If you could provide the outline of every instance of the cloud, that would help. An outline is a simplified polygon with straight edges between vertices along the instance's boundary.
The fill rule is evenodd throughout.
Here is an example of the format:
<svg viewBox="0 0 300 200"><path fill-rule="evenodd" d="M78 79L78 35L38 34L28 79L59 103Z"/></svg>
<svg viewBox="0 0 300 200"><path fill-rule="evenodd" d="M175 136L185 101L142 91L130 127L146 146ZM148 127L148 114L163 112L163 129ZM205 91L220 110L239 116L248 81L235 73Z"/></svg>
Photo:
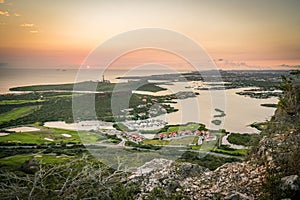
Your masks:
<svg viewBox="0 0 300 200"><path fill-rule="evenodd" d="M8 11L4 11L0 10L0 15L7 16L7 17L10 16L9 12Z"/></svg>
<svg viewBox="0 0 300 200"><path fill-rule="evenodd" d="M14 16L18 17L22 15L18 13L14 13Z"/></svg>
<svg viewBox="0 0 300 200"><path fill-rule="evenodd" d="M19 25L22 27L34 27L34 24L26 23Z"/></svg>
<svg viewBox="0 0 300 200"><path fill-rule="evenodd" d="M280 67L289 68L289 69L298 68L300 69L300 65L290 65L286 64L282 64L278 66Z"/></svg>
<svg viewBox="0 0 300 200"><path fill-rule="evenodd" d="M20 24L20 26L26 28L26 29L29 28L29 32L33 34L39 33L39 30L33 30L37 28L36 27L34 24L30 23L23 23L25 24Z"/></svg>
<svg viewBox="0 0 300 200"><path fill-rule="evenodd" d="M219 58L221 59L214 60L217 66L223 69L245 69L243 70L250 69L254 70L256 69L260 69L264 68L262 66L258 66L250 65L244 62L240 62L229 60L225 60L227 59Z"/></svg>

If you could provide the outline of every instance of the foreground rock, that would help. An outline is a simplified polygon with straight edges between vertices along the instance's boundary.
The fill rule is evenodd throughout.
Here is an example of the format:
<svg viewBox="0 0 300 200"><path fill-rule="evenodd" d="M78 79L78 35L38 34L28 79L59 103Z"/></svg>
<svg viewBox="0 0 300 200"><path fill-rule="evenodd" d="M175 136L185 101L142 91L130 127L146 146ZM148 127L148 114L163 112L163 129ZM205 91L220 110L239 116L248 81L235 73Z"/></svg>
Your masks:
<svg viewBox="0 0 300 200"><path fill-rule="evenodd" d="M137 199L147 199L153 196L157 196L159 192L165 197L172 197L176 196L188 199L214 199L218 198L225 199L256 199L260 194L260 189L262 185L265 169L264 167L248 163L229 163L220 167L214 171L210 171L207 169L200 166L188 163L180 163L173 161L162 159L155 159L141 167L129 178L129 181L140 182L141 192L137 195Z"/></svg>

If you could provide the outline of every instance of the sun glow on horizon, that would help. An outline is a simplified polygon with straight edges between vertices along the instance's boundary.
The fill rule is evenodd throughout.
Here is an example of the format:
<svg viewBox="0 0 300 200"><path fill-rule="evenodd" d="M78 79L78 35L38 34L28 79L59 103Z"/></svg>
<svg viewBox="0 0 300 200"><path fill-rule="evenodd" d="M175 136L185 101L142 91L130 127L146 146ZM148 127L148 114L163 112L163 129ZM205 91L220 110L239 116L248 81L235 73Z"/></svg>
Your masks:
<svg viewBox="0 0 300 200"><path fill-rule="evenodd" d="M0 2L0 63L5 63L10 67L25 67L41 68L62 66L67 68L71 66L79 66L93 49L106 40L117 34L134 29L149 27L164 28L180 32L203 46L216 62L220 68L250 68L271 67L300 64L300 14L298 10L300 1L284 1L274 0L271 6L269 1L223 1L219 0L205 1L173 1L169 0L161 1L100 1L92 0L87 2L77 0L53 2L49 0L41 1L33 0L21 1L7 0ZM166 55L160 55L160 59L174 64L175 60ZM131 60L123 60L125 66L130 66ZM175 63L178 68L183 66L179 63ZM220 59L227 62L219 62Z"/></svg>

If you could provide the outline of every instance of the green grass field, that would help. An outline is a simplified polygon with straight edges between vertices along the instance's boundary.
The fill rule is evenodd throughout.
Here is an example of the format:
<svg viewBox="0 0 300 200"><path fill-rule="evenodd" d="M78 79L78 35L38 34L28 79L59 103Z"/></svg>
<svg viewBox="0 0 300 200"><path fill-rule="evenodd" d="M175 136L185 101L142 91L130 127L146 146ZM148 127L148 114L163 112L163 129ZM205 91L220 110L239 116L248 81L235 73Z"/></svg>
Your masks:
<svg viewBox="0 0 300 200"><path fill-rule="evenodd" d="M45 98L47 99L60 98L69 97L80 96L83 94L64 94L62 95L58 95L47 97Z"/></svg>
<svg viewBox="0 0 300 200"><path fill-rule="evenodd" d="M229 150L219 149L220 148L213 150L213 152L225 154L233 156L246 156L249 151L248 149L239 149Z"/></svg>
<svg viewBox="0 0 300 200"><path fill-rule="evenodd" d="M62 143L60 142L68 143L72 142L73 143L95 143L103 137L105 137L98 134L91 132L86 131L82 131L79 133L76 131L67 130L52 128L50 128L38 127L42 129L39 131L32 132L14 133L8 134L10 135L0 137L0 142L22 143L27 144L35 144L58 143ZM47 140L44 138L49 138L55 140L52 142ZM70 137L66 137L61 134L67 134L72 136Z"/></svg>
<svg viewBox="0 0 300 200"><path fill-rule="evenodd" d="M176 139L172 139L169 144L170 145L188 145L193 143L195 136L189 136L185 137Z"/></svg>
<svg viewBox="0 0 300 200"><path fill-rule="evenodd" d="M164 140L154 140L146 139L142 142L145 144L158 145L167 145L171 142L170 141Z"/></svg>
<svg viewBox="0 0 300 200"><path fill-rule="evenodd" d="M189 130L193 131L197 130L200 126L198 123L189 123L185 125L172 126L168 128L168 132L176 132L180 130Z"/></svg>
<svg viewBox="0 0 300 200"><path fill-rule="evenodd" d="M1 102L0 100L0 105L15 105L29 103L36 103L43 102L46 100L2 100Z"/></svg>
<svg viewBox="0 0 300 200"><path fill-rule="evenodd" d="M0 160L0 164L4 165L13 166L18 166L22 164L26 161L33 157L38 161L41 163L45 163L54 164L66 161L74 157L72 156L68 156L64 155L58 156L55 154L19 154L21 155L16 155L8 157L2 158Z"/></svg>
<svg viewBox="0 0 300 200"><path fill-rule="evenodd" d="M197 144L198 142L199 136L195 136L193 140L192 144Z"/></svg>
<svg viewBox="0 0 300 200"><path fill-rule="evenodd" d="M201 150L202 148L202 146L200 145L193 145L195 146L190 146L190 149L193 150Z"/></svg>
<svg viewBox="0 0 300 200"><path fill-rule="evenodd" d="M201 149L209 151L215 148L218 142L218 140L213 140L215 141L203 141L203 144L201 145Z"/></svg>
<svg viewBox="0 0 300 200"><path fill-rule="evenodd" d="M37 106L28 106L26 107L16 108L8 112L0 114L0 124L4 122L8 122L8 121L16 119L27 115L31 113L36 109L39 107Z"/></svg>

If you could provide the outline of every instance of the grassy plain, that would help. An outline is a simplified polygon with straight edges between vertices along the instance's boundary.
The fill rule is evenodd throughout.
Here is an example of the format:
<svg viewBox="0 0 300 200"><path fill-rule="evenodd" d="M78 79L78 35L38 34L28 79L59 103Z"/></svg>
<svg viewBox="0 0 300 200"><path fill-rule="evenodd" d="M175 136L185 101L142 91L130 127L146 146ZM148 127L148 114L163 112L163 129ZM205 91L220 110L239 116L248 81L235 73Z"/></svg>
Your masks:
<svg viewBox="0 0 300 200"><path fill-rule="evenodd" d="M62 155L58 156L55 154L18 154L20 155L9 156L11 157L0 158L0 164L4 165L13 166L19 166L29 159L34 157L35 159L41 163L48 163L55 164L74 158L73 156Z"/></svg>
<svg viewBox="0 0 300 200"><path fill-rule="evenodd" d="M53 128L38 127L42 129L39 131L32 132L12 133L8 134L10 135L0 137L0 142L20 143L23 144L39 144L60 143L76 143L78 144L83 142L84 143L95 143L100 140L104 138L104 136L102 136L98 133L99 134L92 132L84 131L80 131L79 133L76 131ZM53 142L47 140L44 138L48 138L53 140ZM66 134L71 137L66 137L62 134Z"/></svg>
<svg viewBox="0 0 300 200"><path fill-rule="evenodd" d="M0 101L0 105L13 105L17 104L17 105L21 104L30 103L36 103L43 102L46 100L37 99L39 100L4 100Z"/></svg>
<svg viewBox="0 0 300 200"><path fill-rule="evenodd" d="M38 108L38 106L28 106L26 107L14 108L14 109L8 112L2 113L0 115L0 124L4 122L7 122L11 120L14 120L21 117L28 115L34 111L34 110Z"/></svg>

